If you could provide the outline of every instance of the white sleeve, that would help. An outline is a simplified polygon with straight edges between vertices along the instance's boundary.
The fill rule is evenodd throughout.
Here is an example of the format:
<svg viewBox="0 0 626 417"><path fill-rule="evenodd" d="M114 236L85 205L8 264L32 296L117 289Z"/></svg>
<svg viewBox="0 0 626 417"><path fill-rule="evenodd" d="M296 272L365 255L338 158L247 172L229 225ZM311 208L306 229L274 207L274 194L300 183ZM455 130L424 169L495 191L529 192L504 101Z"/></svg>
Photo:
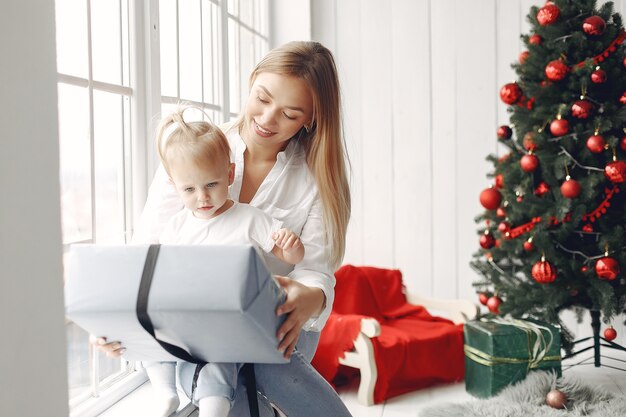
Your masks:
<svg viewBox="0 0 626 417"><path fill-rule="evenodd" d="M162 165L160 164L149 189L146 203L134 230L132 241L134 243L157 243L165 226L172 216L181 210L184 206L173 184Z"/></svg>
<svg viewBox="0 0 626 417"><path fill-rule="evenodd" d="M303 328L308 331L321 331L325 324L331 312L334 299L334 294L335 278L333 269L329 263L330 255L326 242L322 211L321 202L318 196L313 204L303 227L300 237L305 249L305 254L303 260L295 266L294 270L289 275L289 277L301 283L310 287L320 288L324 293L326 297L326 303L325 307L318 317L313 317L306 322Z"/></svg>
<svg viewBox="0 0 626 417"><path fill-rule="evenodd" d="M250 209L251 221L252 223L250 227L251 234L250 237L259 248L266 253L271 253L275 245L275 241L271 236L282 227L282 221L275 219L256 207L248 206L246 207Z"/></svg>

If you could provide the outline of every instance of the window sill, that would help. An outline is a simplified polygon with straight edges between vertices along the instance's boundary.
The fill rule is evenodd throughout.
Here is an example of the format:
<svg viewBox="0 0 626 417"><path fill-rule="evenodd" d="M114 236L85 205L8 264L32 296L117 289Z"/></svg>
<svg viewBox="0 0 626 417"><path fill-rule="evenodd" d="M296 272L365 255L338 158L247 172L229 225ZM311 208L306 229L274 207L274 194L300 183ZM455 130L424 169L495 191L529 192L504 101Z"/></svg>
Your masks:
<svg viewBox="0 0 626 417"><path fill-rule="evenodd" d="M137 392L139 387L143 386L148 379L144 370L140 370L132 373L123 379L102 391L98 397L93 397L72 408L70 412L70 417L94 417L104 415L103 413L117 405L122 400L133 395Z"/></svg>
<svg viewBox="0 0 626 417"><path fill-rule="evenodd" d="M147 415L146 410L152 402L152 389L150 383L144 380L139 386L122 398L111 404L100 414L95 414L101 417L118 417L141 416ZM196 407L191 404L184 394L179 393L181 403L176 413L173 417L189 417L196 411ZM83 414L77 417L84 417Z"/></svg>

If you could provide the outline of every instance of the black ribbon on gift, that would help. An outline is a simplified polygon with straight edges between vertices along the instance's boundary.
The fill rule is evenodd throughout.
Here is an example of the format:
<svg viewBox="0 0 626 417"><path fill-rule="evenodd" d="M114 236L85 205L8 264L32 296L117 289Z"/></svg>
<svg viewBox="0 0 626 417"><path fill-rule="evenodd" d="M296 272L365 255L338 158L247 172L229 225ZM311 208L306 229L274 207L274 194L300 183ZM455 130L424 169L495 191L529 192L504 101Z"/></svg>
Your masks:
<svg viewBox="0 0 626 417"><path fill-rule="evenodd" d="M164 349L173 356L187 362L197 364L192 384L192 399L193 399L200 371L207 362L196 358L184 349L180 347L161 340L156 336L152 322L147 310L150 291L160 248L160 244L151 244L148 250L138 292L136 307L137 318L142 326L154 339ZM250 363L245 363L242 368L242 373L245 379L244 383L246 387L250 412L252 417L259 417L258 401L254 365Z"/></svg>

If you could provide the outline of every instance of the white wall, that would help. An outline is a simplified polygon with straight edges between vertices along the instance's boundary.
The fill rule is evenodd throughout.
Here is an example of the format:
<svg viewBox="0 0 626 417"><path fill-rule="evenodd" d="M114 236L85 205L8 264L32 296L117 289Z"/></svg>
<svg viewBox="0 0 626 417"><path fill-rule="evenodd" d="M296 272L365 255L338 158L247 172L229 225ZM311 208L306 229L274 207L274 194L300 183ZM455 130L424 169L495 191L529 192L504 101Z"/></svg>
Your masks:
<svg viewBox="0 0 626 417"><path fill-rule="evenodd" d="M3 2L0 18L0 81L0 118L2 126L0 160L0 188L2 192L0 212L0 417L68 416L68 400L62 284L59 176L54 9L54 3L50 1L23 0L18 2Z"/></svg>
<svg viewBox="0 0 626 417"><path fill-rule="evenodd" d="M474 217L483 211L478 199L480 191L490 185L486 175L493 167L485 159L489 153L500 152L495 133L497 126L508 123L508 115L498 93L501 86L517 78L510 65L524 48L519 36L530 29L526 17L532 5L544 5L543 0L313 0L311 4L312 38L326 44L335 54L342 84L345 130L353 171L352 184L353 206L345 263L399 268L409 289L427 295L477 299L471 283L479 278L468 265L478 246ZM616 10L626 17L626 1L616 1ZM589 323L580 325L580 334L590 331ZM617 329L622 336L626 331L621 325ZM567 319L576 331L574 319Z"/></svg>

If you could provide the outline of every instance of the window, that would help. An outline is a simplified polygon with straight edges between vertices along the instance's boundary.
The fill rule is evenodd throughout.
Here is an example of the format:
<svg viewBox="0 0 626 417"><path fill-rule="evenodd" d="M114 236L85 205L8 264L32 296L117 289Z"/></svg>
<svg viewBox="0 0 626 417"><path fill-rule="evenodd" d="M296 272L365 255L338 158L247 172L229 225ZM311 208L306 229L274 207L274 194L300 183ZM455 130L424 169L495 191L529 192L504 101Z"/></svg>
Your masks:
<svg viewBox="0 0 626 417"><path fill-rule="evenodd" d="M268 18L268 0L194 0L182 1L160 0L159 5L160 16L161 100L163 113L167 113L181 101L201 106L216 124L223 123L237 116L248 89L248 77L254 66L267 52L269 47Z"/></svg>
<svg viewBox="0 0 626 417"><path fill-rule="evenodd" d="M268 0L153 0L146 2L135 0L56 0L58 90L63 242L66 248L73 243L127 243L132 235L133 219L140 212L153 171L155 157L151 126L160 111L167 112L181 100L203 107L216 123L226 122L238 114L247 91L247 78L254 65L268 50ZM109 359L89 347L88 334L69 321L66 326L68 347L68 371L72 414L83 414L84 405L113 387L119 395L129 392L146 378L135 370L135 364L119 359Z"/></svg>
<svg viewBox="0 0 626 417"><path fill-rule="evenodd" d="M126 243L130 224L128 205L131 190L127 164L131 140L130 129L130 103L132 92L129 81L129 43L128 0L102 1L86 1L56 0L59 122L63 245L79 242L110 243ZM66 326L68 348L68 368L71 403L75 404L98 393L103 386L129 373L133 369L125 361L110 359L91 351L86 333L69 321Z"/></svg>

